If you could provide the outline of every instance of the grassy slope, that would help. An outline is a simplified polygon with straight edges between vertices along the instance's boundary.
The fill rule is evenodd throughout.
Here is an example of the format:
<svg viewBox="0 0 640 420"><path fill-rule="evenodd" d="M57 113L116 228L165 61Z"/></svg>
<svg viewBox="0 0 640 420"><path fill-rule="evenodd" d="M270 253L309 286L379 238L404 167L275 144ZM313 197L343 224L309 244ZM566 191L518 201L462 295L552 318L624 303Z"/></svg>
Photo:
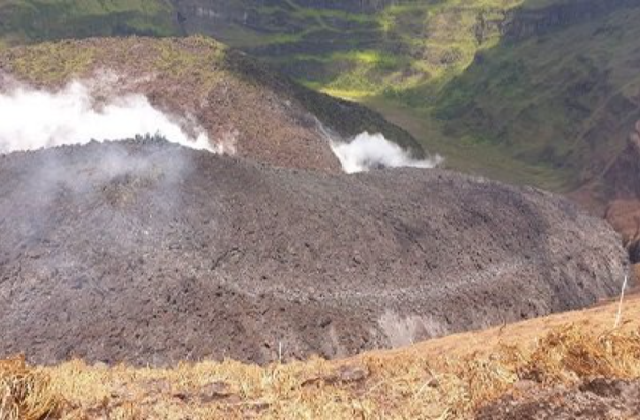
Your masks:
<svg viewBox="0 0 640 420"><path fill-rule="evenodd" d="M425 0L405 1L374 13L351 13L335 10L306 8L291 0L277 6L261 7L250 1L242 3L260 16L259 31L238 25L227 28L217 35L274 63L306 85L333 95L353 99L368 104L408 130L430 150L444 154L450 167L511 182L532 184L556 191L568 191L599 171L623 147L626 116L619 112L629 98L637 93L633 58L640 55L635 46L640 8L624 9L612 15L567 26L514 44L501 39L499 23L523 10L529 12L560 4L586 4L589 0L451 0L436 2ZM607 115L607 104L620 120L615 133L597 132L616 124L614 115ZM482 56L482 64L473 61L478 54ZM594 155L599 162L592 166Z"/></svg>
<svg viewBox="0 0 640 420"><path fill-rule="evenodd" d="M490 141L473 135L455 135L447 132L445 122L433 117L431 110L412 108L400 102L378 97L360 99L369 107L378 111L389 121L405 129L424 146L427 151L443 155L446 159L445 163L448 168L520 185L534 185L552 191L566 191L570 189L567 181L574 177L572 173L565 169L554 169L544 162L529 163L516 158L501 146Z"/></svg>
<svg viewBox="0 0 640 420"><path fill-rule="evenodd" d="M479 14L488 19L498 18L505 12L521 5L525 0L449 0L442 2L423 0L402 2L375 13L352 13L327 9L312 9L300 6L293 0L278 6L262 7L254 6L253 10L262 17L261 31L276 33L286 31L288 35L280 38L256 37L256 32L244 27L237 27L229 42L244 48L253 49L279 64L303 82L332 94L354 98L375 94L400 95L408 88L430 81L442 84L450 77L460 72L470 64L476 51L494 45L498 38L498 31L487 31L481 43L477 41L475 27ZM277 21L269 16L287 16L286 28L270 23ZM539 0L533 0L534 4L545 4ZM272 51L279 51L274 58Z"/></svg>
<svg viewBox="0 0 640 420"><path fill-rule="evenodd" d="M550 388L557 384L571 384L594 376L612 378L634 379L640 377L640 338L638 320L640 316L640 297L632 296L625 301L623 321L620 328L612 330L618 304L611 303L589 310L556 315L475 333L466 333L425 342L403 349L368 353L349 359L330 362L318 359L259 367L231 361L189 364L183 363L168 369L92 366L77 360L54 367L29 368L19 360L0 362L0 398L8 389L16 399L2 399L5 412L12 409L23 420L42 418L47 414L57 414L65 418L92 418L98 416L122 419L160 418L246 418L253 415L262 418L321 418L341 419L364 418L467 418L480 406L518 388L518 381L534 379L533 389Z"/></svg>
<svg viewBox="0 0 640 420"><path fill-rule="evenodd" d="M177 29L173 21L173 9L168 0L8 0L0 3L0 37L4 44L10 44L75 37L122 35L134 33L157 36L177 35Z"/></svg>
<svg viewBox="0 0 640 420"><path fill-rule="evenodd" d="M624 147L626 138L632 125L639 116L640 73L636 72L640 56L637 40L640 36L640 27L634 23L640 19L640 7L629 10L622 10L604 18L515 44L506 43L482 54L481 59L444 89L434 107L435 116L444 119L444 130L456 138L471 138L497 146L526 165L543 162L549 171L563 174L570 187L602 170L608 161Z"/></svg>
<svg viewBox="0 0 640 420"><path fill-rule="evenodd" d="M449 167L517 183L527 183L558 191L570 190L583 180L595 175L621 149L630 99L638 93L636 65L640 52L635 46L640 8L624 10L601 19L550 32L513 45L501 39L497 23L519 10L536 10L562 3L581 4L590 0L407 0L375 12L352 13L340 10L303 7L295 0L265 3L252 0L239 0L233 7L254 12L259 19L249 27L235 23L208 25L215 35L231 45L245 49L277 65L304 84L336 96L351 98L370 105L407 129L431 151L446 155ZM6 43L18 38L34 40L76 35L146 32L163 35L175 32L169 0L108 1L42 0L14 0L0 6L0 38ZM614 125L615 134L600 132ZM483 62L473 60L480 53Z"/></svg>

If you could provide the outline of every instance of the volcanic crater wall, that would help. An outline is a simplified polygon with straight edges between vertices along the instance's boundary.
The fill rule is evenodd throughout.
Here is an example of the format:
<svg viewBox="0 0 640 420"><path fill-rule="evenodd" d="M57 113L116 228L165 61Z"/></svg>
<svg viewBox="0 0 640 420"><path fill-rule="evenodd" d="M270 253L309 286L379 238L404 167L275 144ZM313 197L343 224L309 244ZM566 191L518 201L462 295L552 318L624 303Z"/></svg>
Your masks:
<svg viewBox="0 0 640 420"><path fill-rule="evenodd" d="M272 167L242 159L186 149L157 139L73 146L0 156L0 356L24 352L31 361L53 362L75 356L99 361L162 364L188 359L229 357L263 363L277 359L280 342L286 359L319 354L326 357L342 356L373 348L397 346L436 335L477 328L584 306L619 291L628 264L618 236L602 221L583 214L564 199L532 189L521 189L440 170L398 169L351 176Z"/></svg>
<svg viewBox="0 0 640 420"><path fill-rule="evenodd" d="M340 172L340 163L331 150L327 136L321 129L321 124L347 141L363 132L380 133L409 151L416 159L426 156L422 148L411 135L362 105L330 97L300 86L240 52L228 49L214 40L197 37L181 39L134 38L114 38L65 41L13 48L0 52L0 94L11 88L10 79L15 79L30 88L35 87L54 93L78 80L90 88L95 104L132 95L144 95L156 109L176 117L188 129L197 123L215 144L228 144L237 155L278 166Z"/></svg>

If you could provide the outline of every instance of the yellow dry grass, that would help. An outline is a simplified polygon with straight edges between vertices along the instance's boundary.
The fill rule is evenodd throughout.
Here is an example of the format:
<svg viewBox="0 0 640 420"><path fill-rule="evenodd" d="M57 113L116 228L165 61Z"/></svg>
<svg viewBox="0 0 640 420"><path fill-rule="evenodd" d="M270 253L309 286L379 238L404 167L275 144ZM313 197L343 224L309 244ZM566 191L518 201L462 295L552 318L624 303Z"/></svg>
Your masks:
<svg viewBox="0 0 640 420"><path fill-rule="evenodd" d="M327 361L320 359L261 367L232 361L183 364L168 369L92 366L76 360L53 367L26 367L20 359L0 363L0 393L5 419L39 419L60 417L67 419L103 418L116 419L207 419L263 418L268 419L414 419L471 417L478 407L510 391L519 392L518 381L527 381L541 387L562 383L570 384L593 376L629 379L640 378L640 297L633 297L625 302L624 321L620 328L612 329L617 309L617 303L604 304L596 308L539 319L478 332L461 334L423 343L404 349L371 352L345 360Z"/></svg>
<svg viewBox="0 0 640 420"><path fill-rule="evenodd" d="M53 417L59 414L62 399L54 392L49 383L48 375L36 371L25 364L24 357L17 358L0 361L0 420L42 419Z"/></svg>

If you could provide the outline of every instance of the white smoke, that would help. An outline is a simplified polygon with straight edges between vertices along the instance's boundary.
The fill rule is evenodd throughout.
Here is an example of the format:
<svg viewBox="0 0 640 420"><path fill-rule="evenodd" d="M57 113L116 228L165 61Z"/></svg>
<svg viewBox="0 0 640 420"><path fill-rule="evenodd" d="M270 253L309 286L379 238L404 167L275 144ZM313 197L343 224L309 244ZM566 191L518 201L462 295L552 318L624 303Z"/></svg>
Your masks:
<svg viewBox="0 0 640 420"><path fill-rule="evenodd" d="M0 153L74 144L85 144L92 140L103 141L133 138L137 135L160 135L170 141L187 147L215 152L221 152L220 148L212 146L206 133L202 128L184 119L180 120L169 116L153 107L145 96L138 94L131 94L101 102L95 100L90 84L74 81L59 91L51 92L32 88L17 84L5 92L0 92ZM192 134L188 134L181 126L179 122L188 123Z"/></svg>
<svg viewBox="0 0 640 420"><path fill-rule="evenodd" d="M433 168L441 164L444 160L439 154L422 160L412 158L408 152L404 150L398 145L388 140L381 134L371 134L364 132L357 136L350 142L344 142L332 141L331 146L333 151L340 161L343 169L347 173L365 172L375 168L388 167L400 167Z"/></svg>

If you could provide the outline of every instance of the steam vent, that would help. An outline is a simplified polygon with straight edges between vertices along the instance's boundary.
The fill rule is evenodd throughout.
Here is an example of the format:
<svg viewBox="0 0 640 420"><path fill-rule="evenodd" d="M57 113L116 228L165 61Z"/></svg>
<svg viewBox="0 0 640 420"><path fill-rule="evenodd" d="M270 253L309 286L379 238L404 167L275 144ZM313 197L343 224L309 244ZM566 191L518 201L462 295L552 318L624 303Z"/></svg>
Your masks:
<svg viewBox="0 0 640 420"><path fill-rule="evenodd" d="M640 0L0 0L0 420L401 420L640 419Z"/></svg>

